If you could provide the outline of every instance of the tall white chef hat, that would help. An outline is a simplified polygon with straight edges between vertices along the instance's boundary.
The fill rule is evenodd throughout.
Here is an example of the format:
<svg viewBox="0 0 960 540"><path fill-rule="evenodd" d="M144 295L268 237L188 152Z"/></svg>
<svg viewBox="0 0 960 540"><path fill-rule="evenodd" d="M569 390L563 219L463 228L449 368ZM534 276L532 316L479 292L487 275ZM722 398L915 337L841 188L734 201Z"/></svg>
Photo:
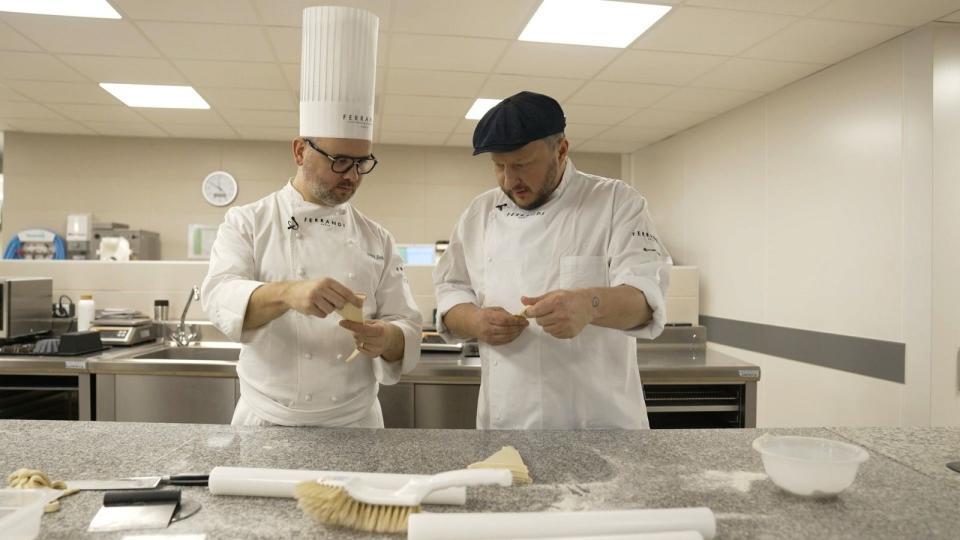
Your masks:
<svg viewBox="0 0 960 540"><path fill-rule="evenodd" d="M300 136L361 139L372 141L378 29L379 19L372 13L355 8L336 6L317 6L304 9L303 17L300 104Z"/></svg>

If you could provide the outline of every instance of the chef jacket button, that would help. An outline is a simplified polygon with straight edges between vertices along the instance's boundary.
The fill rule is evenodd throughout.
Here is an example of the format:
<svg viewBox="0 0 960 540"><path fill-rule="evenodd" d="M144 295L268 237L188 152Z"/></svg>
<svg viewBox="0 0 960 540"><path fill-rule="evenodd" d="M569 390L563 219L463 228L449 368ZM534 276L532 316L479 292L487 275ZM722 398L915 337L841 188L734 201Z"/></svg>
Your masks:
<svg viewBox="0 0 960 540"><path fill-rule="evenodd" d="M495 359L493 362L494 366L497 366L499 362Z"/></svg>
<svg viewBox="0 0 960 540"><path fill-rule="evenodd" d="M352 272L351 272L347 274L347 276L350 280L351 279L355 277L355 274Z"/></svg>
<svg viewBox="0 0 960 540"><path fill-rule="evenodd" d="M493 258L492 260L492 257L487 257L487 262L492 262Z"/></svg>
<svg viewBox="0 0 960 540"><path fill-rule="evenodd" d="M302 234L298 232L298 233L295 234L295 237L298 239L302 239Z"/></svg>
<svg viewBox="0 0 960 540"><path fill-rule="evenodd" d="M338 210L338 212L340 215L344 215L346 212L346 210L342 208Z"/></svg>
<svg viewBox="0 0 960 540"><path fill-rule="evenodd" d="M338 400L339 399L335 396L332 396L331 399L332 402L337 402Z"/></svg>
<svg viewBox="0 0 960 540"><path fill-rule="evenodd" d="M304 396L304 400L306 401L310 401L312 400L312 396L311 394L307 394Z"/></svg>
<svg viewBox="0 0 960 540"><path fill-rule="evenodd" d="M343 358L343 354L337 354L336 359L338 360L342 360Z"/></svg>
<svg viewBox="0 0 960 540"><path fill-rule="evenodd" d="M312 357L311 353L305 353L304 356L305 359L311 359Z"/></svg>
<svg viewBox="0 0 960 540"><path fill-rule="evenodd" d="M298 271L298 273L301 277L306 275L305 269L303 268L299 268Z"/></svg>

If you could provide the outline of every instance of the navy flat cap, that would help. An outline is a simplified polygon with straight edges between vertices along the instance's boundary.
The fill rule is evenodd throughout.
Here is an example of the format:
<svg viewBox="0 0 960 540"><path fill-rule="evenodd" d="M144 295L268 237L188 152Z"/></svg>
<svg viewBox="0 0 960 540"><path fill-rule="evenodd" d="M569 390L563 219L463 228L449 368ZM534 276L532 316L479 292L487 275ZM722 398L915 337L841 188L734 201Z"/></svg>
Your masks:
<svg viewBox="0 0 960 540"><path fill-rule="evenodd" d="M562 109L557 101L548 96L527 91L523 91L505 99L489 110L478 123L473 135L474 155L487 152L511 152L533 141L565 131L565 118Z"/></svg>

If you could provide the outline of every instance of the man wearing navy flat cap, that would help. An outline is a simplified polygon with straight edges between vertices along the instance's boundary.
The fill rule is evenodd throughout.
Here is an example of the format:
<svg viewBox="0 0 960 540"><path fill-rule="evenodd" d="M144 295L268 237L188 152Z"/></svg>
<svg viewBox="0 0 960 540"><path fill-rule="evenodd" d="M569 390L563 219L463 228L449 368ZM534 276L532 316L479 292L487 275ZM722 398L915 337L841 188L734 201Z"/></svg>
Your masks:
<svg viewBox="0 0 960 540"><path fill-rule="evenodd" d="M523 91L500 102L479 121L473 136L474 155L489 152L499 187L477 196L461 217L434 272L439 330L450 338L477 338L480 343L481 384L476 427L483 429L636 429L649 428L636 359L636 339L653 339L662 332L665 321L665 297L672 260L659 241L644 198L625 182L578 172L568 156L569 144L564 134L566 123L562 108L552 97Z"/></svg>

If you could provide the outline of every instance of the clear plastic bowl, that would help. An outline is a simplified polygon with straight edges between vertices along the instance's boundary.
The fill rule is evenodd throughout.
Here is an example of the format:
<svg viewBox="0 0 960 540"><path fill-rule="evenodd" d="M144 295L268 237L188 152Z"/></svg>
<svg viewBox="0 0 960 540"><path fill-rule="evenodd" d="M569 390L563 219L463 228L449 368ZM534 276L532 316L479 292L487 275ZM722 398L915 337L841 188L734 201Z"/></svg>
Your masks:
<svg viewBox="0 0 960 540"><path fill-rule="evenodd" d="M793 436L772 436L768 434L753 440L753 448L760 453L765 470L772 481L781 488L796 495L815 498L833 497L844 491L854 482L859 466L869 458L868 452L862 448L851 444L820 438Z"/></svg>
<svg viewBox="0 0 960 540"><path fill-rule="evenodd" d="M44 507L48 499L47 494L41 490L9 489L0 489L0 531L4 540L33 540L39 535L41 519Z"/></svg>

